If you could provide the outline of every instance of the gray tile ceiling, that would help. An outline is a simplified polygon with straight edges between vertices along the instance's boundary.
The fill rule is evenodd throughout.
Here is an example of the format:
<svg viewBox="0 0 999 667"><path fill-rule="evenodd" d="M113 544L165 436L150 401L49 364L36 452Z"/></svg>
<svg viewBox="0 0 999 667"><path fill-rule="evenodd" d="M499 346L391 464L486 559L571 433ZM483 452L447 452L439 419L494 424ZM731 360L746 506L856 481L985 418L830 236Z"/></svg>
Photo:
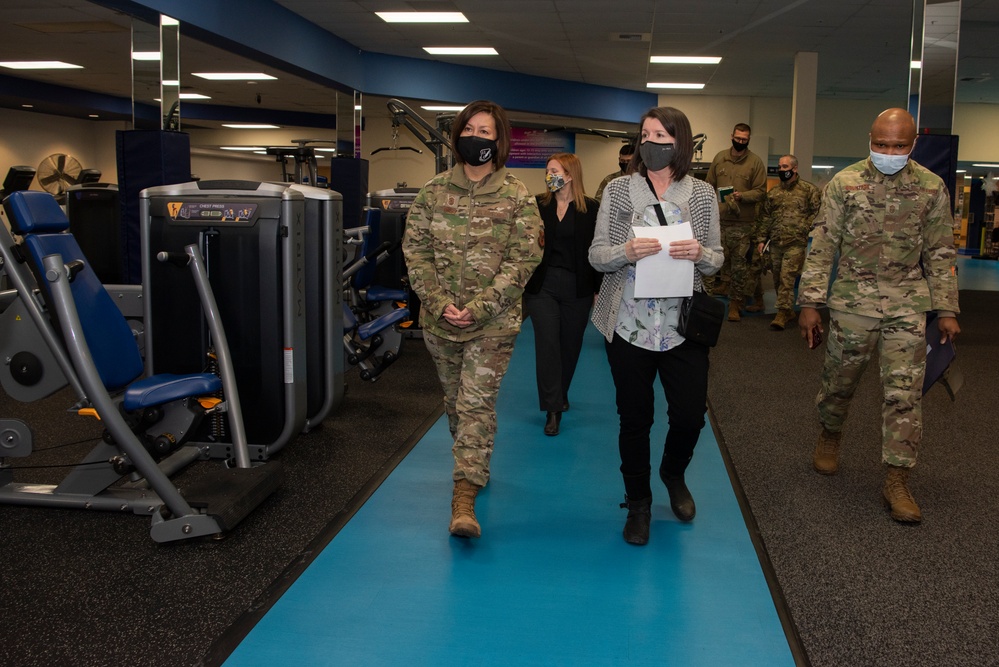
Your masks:
<svg viewBox="0 0 999 667"><path fill-rule="evenodd" d="M439 0L276 0L279 4L363 50L642 91L649 81L679 80L707 83L700 95L790 97L792 90L794 54L801 51L818 52L818 96L848 99L881 99L898 105L906 98L913 0ZM127 98L131 97L130 51L131 18L82 0L0 0L0 59L57 59L84 65L83 70L12 73L4 70L0 74ZM181 55L182 87L212 96L210 104L327 113L335 111L334 92L316 83L248 61L191 38L184 38ZM959 102L999 103L999 0L962 0L957 96ZM464 12L470 23L441 26L386 24L372 12L405 9ZM188 76L192 71L263 69L280 80L256 84L203 82ZM423 46L493 46L499 57L431 57L423 51ZM685 67L649 64L649 55L712 55L724 57L720 65ZM0 106L18 107L27 100L8 93L0 96ZM377 101L367 100L366 113L379 113Z"/></svg>

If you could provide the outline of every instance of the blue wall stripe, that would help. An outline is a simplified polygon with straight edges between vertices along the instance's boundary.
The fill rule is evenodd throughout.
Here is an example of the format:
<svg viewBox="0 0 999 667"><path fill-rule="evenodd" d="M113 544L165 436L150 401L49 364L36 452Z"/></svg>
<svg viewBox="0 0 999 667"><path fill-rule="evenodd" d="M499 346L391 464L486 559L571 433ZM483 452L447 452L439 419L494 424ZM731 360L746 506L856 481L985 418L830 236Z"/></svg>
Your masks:
<svg viewBox="0 0 999 667"><path fill-rule="evenodd" d="M657 105L657 95L653 94L480 68L368 52L363 55L369 94L463 103L477 99L491 99L508 110L635 123L650 108Z"/></svg>
<svg viewBox="0 0 999 667"><path fill-rule="evenodd" d="M161 12L182 21L181 33L203 40L240 55L321 84L372 95L406 97L455 103L462 103L481 98L490 99L512 110L621 122L634 122L659 99L655 94L525 75L475 67L361 51L346 41L324 30L270 0L240 0L237 12L230 0L96 0L97 4L151 21Z"/></svg>

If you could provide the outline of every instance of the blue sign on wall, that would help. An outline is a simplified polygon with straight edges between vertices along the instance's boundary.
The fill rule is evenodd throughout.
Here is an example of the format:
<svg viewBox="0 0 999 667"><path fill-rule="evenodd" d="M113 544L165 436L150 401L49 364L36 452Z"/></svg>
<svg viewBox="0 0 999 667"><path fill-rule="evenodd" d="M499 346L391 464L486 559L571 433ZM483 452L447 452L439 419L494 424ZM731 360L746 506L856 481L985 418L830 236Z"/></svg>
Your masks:
<svg viewBox="0 0 999 667"><path fill-rule="evenodd" d="M549 157L555 153L575 153L575 134L570 132L561 130L551 131L513 127L511 133L511 152L506 164L507 168L545 168Z"/></svg>

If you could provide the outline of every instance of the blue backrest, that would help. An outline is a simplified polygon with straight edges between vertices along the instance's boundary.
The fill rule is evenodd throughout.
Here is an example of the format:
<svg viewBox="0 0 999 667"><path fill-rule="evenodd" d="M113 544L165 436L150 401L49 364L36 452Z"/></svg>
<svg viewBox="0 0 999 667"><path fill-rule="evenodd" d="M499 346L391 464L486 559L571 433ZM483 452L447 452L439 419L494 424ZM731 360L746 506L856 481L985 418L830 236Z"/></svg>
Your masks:
<svg viewBox="0 0 999 667"><path fill-rule="evenodd" d="M358 257L363 257L378 247L381 243L380 234L380 222L381 210L369 207L365 212L365 224L369 229L368 233L364 236ZM374 280L377 269L377 264L372 257L372 261L360 268L352 277L352 284L355 289L362 289L371 285Z"/></svg>
<svg viewBox="0 0 999 667"><path fill-rule="evenodd" d="M84 333L85 339L103 383L109 391L116 391L126 386L142 373L143 365L136 341L126 320L86 261L74 237L66 231L69 226L68 219L54 198L48 193L37 191L21 191L10 194L3 202L13 230L22 235L37 275L43 275L42 257L58 253L66 264L81 259L86 266L74 276L71 289ZM51 308L51 294L46 281L41 280L43 292Z"/></svg>

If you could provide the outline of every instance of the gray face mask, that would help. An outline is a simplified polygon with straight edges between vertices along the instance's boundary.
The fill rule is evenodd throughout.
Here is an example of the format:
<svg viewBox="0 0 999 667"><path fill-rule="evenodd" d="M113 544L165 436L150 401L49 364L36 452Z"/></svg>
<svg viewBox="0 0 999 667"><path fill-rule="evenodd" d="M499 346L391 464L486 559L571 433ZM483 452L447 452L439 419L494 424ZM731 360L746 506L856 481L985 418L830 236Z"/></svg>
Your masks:
<svg viewBox="0 0 999 667"><path fill-rule="evenodd" d="M675 157L675 145L671 143L664 143L662 144L649 141L646 141L640 144L639 150L642 161L649 171L657 172L671 165Z"/></svg>

